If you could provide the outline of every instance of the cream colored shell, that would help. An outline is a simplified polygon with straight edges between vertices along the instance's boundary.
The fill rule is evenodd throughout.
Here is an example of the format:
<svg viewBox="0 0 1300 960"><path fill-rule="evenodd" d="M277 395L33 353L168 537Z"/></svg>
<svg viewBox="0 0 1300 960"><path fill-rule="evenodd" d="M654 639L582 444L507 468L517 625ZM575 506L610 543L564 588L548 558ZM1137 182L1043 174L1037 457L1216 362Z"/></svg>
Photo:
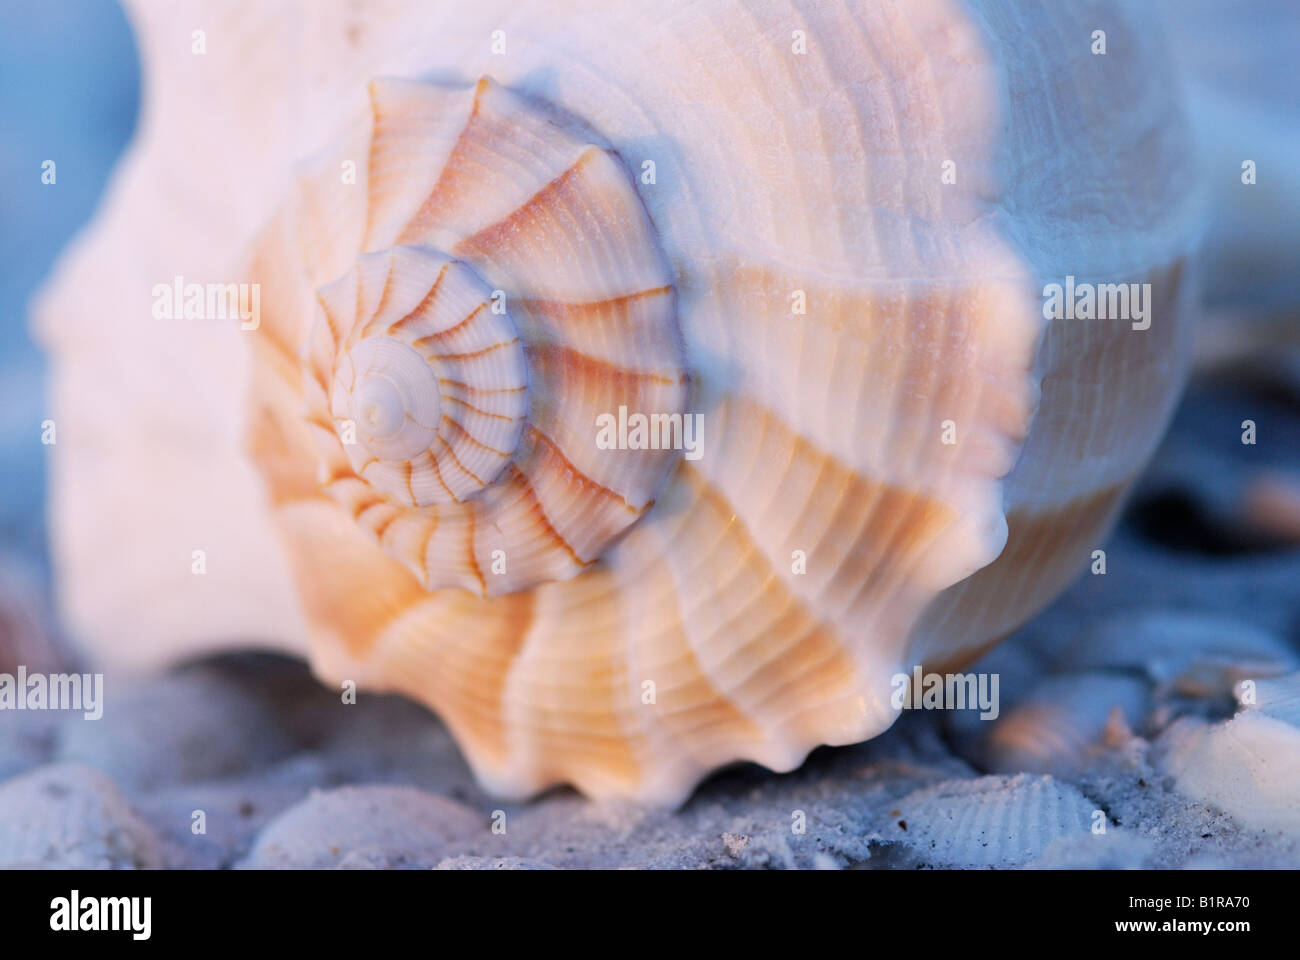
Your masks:
<svg viewBox="0 0 1300 960"><path fill-rule="evenodd" d="M650 506L680 455L670 449L601 449L596 443L596 418L622 409L681 419L688 392L673 287L651 224L626 170L615 155L553 109L483 80L468 88L378 79L369 86L369 108L340 146L322 156L302 179L301 199L286 211L286 224L271 229L254 268L258 275L305 278L301 289L283 289L267 302L266 336L280 352L306 355L299 386L319 453L324 489L428 590L456 586L490 597L581 573ZM315 297L306 328L296 306ZM333 272L350 252L356 262L337 279ZM342 172L363 157L355 180Z"/></svg>
<svg viewBox="0 0 1300 960"><path fill-rule="evenodd" d="M523 5L485 0L468 8L399 2L360 14L343 3L278 7L250 20L202 7L210 28L241 39L198 69L226 68L226 85L199 84L165 38L197 14L150 8L138 18L156 79L152 120L105 217L43 306L56 364L60 414L96 443L60 445L55 472L56 531L70 621L104 659L145 667L241 639L300 651L326 681L401 692L432 706L448 723L486 786L513 795L571 782L588 794L677 802L709 771L738 759L791 770L814 745L857 742L889 727L894 675L963 664L1031 615L1086 565L1168 418L1184 371L1192 231L1186 130L1146 28L1112 5L919 2ZM262 286L260 329L139 329L140 294L101 298L124 311L116 342L85 322L78 290L226 269L234 262ZM620 406L703 416L703 456L599 448L595 418ZM1043 285L1078 281L1151 283L1152 322L1044 320ZM177 388L175 409L101 423L83 399L146 367ZM161 214L168 163L204 149L211 160L185 176L231 202L190 212L188 234ZM498 421L460 421L486 453L442 421L465 395L428 384L443 379L518 391ZM199 543L223 561L206 580L167 571ZM444 364L492 346L501 367L448 377ZM132 547L109 573L92 560L130 530ZM420 354L459 321L473 343ZM96 509L90 471L116 496L114 516ZM456 281L457 309L437 305L443 268ZM1088 52L1098 22L1109 31L1106 58ZM341 420L358 425L361 451L343 441ZM203 126L186 118L195 101L209 104Z"/></svg>

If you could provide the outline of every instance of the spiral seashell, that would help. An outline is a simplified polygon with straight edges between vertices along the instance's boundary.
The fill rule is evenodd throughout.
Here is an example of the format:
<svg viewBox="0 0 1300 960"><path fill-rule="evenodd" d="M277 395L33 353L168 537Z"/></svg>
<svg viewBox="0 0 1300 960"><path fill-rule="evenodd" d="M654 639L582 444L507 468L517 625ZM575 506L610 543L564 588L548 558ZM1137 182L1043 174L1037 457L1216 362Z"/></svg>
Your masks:
<svg viewBox="0 0 1300 960"><path fill-rule="evenodd" d="M356 245L356 261L346 273L317 289L303 385L308 419L318 440L324 488L427 588L460 587L491 597L578 574L651 505L678 457L672 449L600 450L590 429L601 412L628 409L681 419L688 391L672 286L654 230L625 169L607 147L545 105L522 98L484 78L467 90L385 79L370 84L363 184L324 186L345 161L332 154L304 178L300 230L332 238L329 250L306 246L306 276L328 278L345 247Z"/></svg>
<svg viewBox="0 0 1300 960"><path fill-rule="evenodd" d="M216 101L165 48L174 13L141 13L161 91L187 91L210 105L202 132L165 95L123 188L125 198L46 303L48 339L70 353L68 392L143 366L178 389L169 408L98 424L94 410L70 402L71 430L114 442L59 446L60 538L70 618L100 656L148 666L230 642L272 642L309 657L320 677L416 697L444 717L487 787L518 795L569 782L586 792L677 803L713 768L741 759L787 771L818 744L862 741L892 724L891 677L967 663L1041 607L1087 563L1167 421L1185 372L1194 226L1187 132L1148 31L1114 4L870 3L673 4L667 13L581 3L577 11L486 0L468 10L406 2L352 30L345 6L313 5L311 32L286 12L238 24L214 7L210 22L248 41L205 61L233 77ZM104 250L134 250L145 276L238 261L261 290L261 325L253 333L76 331L79 291L120 287L129 271L104 267ZM193 217L208 230L141 243L135 235L177 148L212 156L201 177L230 206ZM1065 280L1150 284L1150 320L1044 318L1043 287ZM602 443L599 429L626 410L682 425L678 443ZM223 558L204 579L159 568L198 545ZM111 584L98 561L126 516L139 520ZM1086 40L1102 17L1112 52L1093 59ZM164 585L167 605L122 602ZM183 457L157 443L159 434L187 437ZM485 39L501 28L510 54L496 56ZM113 510L91 509L102 487L116 491Z"/></svg>

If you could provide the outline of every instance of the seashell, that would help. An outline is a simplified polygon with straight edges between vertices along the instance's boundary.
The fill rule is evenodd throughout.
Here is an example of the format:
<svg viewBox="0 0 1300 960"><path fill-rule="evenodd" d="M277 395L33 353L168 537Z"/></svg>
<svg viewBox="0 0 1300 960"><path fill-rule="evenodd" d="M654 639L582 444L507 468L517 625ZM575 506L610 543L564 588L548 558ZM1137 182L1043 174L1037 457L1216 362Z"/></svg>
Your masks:
<svg viewBox="0 0 1300 960"><path fill-rule="evenodd" d="M1248 706L1271 718L1287 724L1300 730L1300 674L1293 673L1281 677L1255 680L1254 702Z"/></svg>
<svg viewBox="0 0 1300 960"><path fill-rule="evenodd" d="M1237 683L1246 678L1276 676L1297 667L1297 655L1272 632L1243 621L1202 612L1176 612L1161 610L1138 613L1127 612L1105 619L1065 652L1060 665L1070 668L1124 668L1142 672L1158 685L1167 685L1181 693L1198 697L1229 696Z"/></svg>
<svg viewBox="0 0 1300 960"><path fill-rule="evenodd" d="M1268 534L1287 544L1300 544L1300 480L1294 474L1270 471L1256 476L1245 489L1242 513L1246 522L1256 529Z"/></svg>
<svg viewBox="0 0 1300 960"><path fill-rule="evenodd" d="M1269 832L1280 832L1300 837L1300 727L1293 722L1300 675L1292 674L1285 678L1286 694L1277 697L1272 710L1265 708L1244 710L1228 721L1212 724L1191 718L1179 719L1156 743L1157 765L1173 779L1180 792L1200 802L1221 809L1246 828Z"/></svg>
<svg viewBox="0 0 1300 960"><path fill-rule="evenodd" d="M0 726L0 783L50 761L58 734L59 716L51 711L6 712L3 722Z"/></svg>
<svg viewBox="0 0 1300 960"><path fill-rule="evenodd" d="M50 765L0 784L0 869L129 869L161 866L157 838L130 807L114 783L100 772L75 764Z"/></svg>
<svg viewBox="0 0 1300 960"><path fill-rule="evenodd" d="M1233 719L1211 725L1188 717L1177 722L1157 741L1157 763L1173 778L1180 792L1224 811L1248 829L1285 832L1300 838L1300 672L1254 680L1251 697L1242 696L1243 708Z"/></svg>
<svg viewBox="0 0 1300 960"><path fill-rule="evenodd" d="M247 858L239 866L246 869L401 868L433 868L446 858L451 847L490 829L472 811L446 798L410 787L394 786L364 786L312 792L309 797L277 817L263 829Z"/></svg>
<svg viewBox="0 0 1300 960"><path fill-rule="evenodd" d="M1029 865L1033 870L1110 870L1158 867L1156 842L1151 837L1140 834L1133 829L1118 830L1111 828L1104 834L1075 835L1059 838L1046 846L1041 857Z"/></svg>
<svg viewBox="0 0 1300 960"><path fill-rule="evenodd" d="M1083 673L1051 676L1040 681L1024 699L992 721L978 724L980 736L971 750L983 769L1006 774L1022 771L1051 774L1062 777L1077 776L1093 758L1107 749L1107 734L1117 710L1127 728L1137 727L1145 717L1151 697L1145 680L1116 674Z"/></svg>
<svg viewBox="0 0 1300 960"><path fill-rule="evenodd" d="M26 563L11 555L3 554L0 558L0 673L12 673L21 665L31 672L53 672L59 669L62 659L54 638L53 617L45 599L46 590L39 577Z"/></svg>
<svg viewBox="0 0 1300 960"><path fill-rule="evenodd" d="M486 857L460 856L443 860L434 868L438 870L551 870L558 869L548 864L527 858L511 857Z"/></svg>
<svg viewBox="0 0 1300 960"><path fill-rule="evenodd" d="M75 714L61 725L56 756L61 763L84 763L106 773L125 788L147 794L176 783L208 782L271 763L292 754L295 743L284 732L273 711L217 672L200 668L144 683L114 685L102 701L111 696L111 710L101 701L102 717L92 721Z"/></svg>
<svg viewBox="0 0 1300 960"><path fill-rule="evenodd" d="M1145 24L1107 3L1088 9L946 2L751 5L725 0L647 11L583 6L581 13L488 0L467 10L398 2L380 18L330 3L239 18L212 4L203 19L228 37L198 68L167 39L196 15L142 4L136 15L157 93L151 118L105 210L39 306L63 431L53 467L54 536L66 618L98 661L144 669L234 644L273 644L308 657L320 677L418 698L445 718L486 787L512 795L570 782L589 794L676 803L711 769L741 759L788 771L817 744L859 742L893 723L890 678L917 663L942 670L969 661L1044 605L1087 562L1164 427L1184 377L1195 227L1187 133ZM227 276L234 262L261 290L259 328L173 322L161 338L143 293L161 278ZM1043 286L1067 278L1151 284L1151 322L1043 320ZM597 429L622 409L705 425L698 450L604 448ZM1112 50L1098 71L1085 41L1104 13ZM134 399L131 416L83 402L94 394ZM501 28L511 53L495 57L488 38ZM192 164L181 183L167 174L182 153ZM805 54L790 49L791 23L809 40ZM209 559L201 578L187 564L196 548Z"/></svg>
<svg viewBox="0 0 1300 960"><path fill-rule="evenodd" d="M317 445L321 488L427 591L456 586L490 598L580 574L649 508L680 459L677 449L600 449L591 428L607 411L650 411L681 423L688 391L671 278L643 204L616 156L556 112L485 80L466 90L382 79L370 84L368 115L359 122L368 163L358 190L335 185L341 164L362 149L351 140L303 176L304 202L271 230L253 265L254 276L272 278L263 348L268 372L278 372L277 354L304 348L299 303L314 301L295 422L305 417ZM267 387L253 443L275 499L297 499L308 480L272 441L294 429L276 418L277 384ZM338 264L351 255L356 262L338 277Z"/></svg>
<svg viewBox="0 0 1300 960"><path fill-rule="evenodd" d="M1300 301L1300 179L1292 160L1300 149L1300 123L1293 108L1300 92L1294 64L1300 53L1300 20L1287 0L1247 0L1229 7L1214 0L1159 0L1155 5L1168 38L1168 52L1188 92L1188 113L1209 197L1210 214L1202 255L1205 294L1209 302L1228 305L1237 313L1253 313L1256 333L1268 332L1270 315L1284 320L1294 344L1294 310ZM1270 332L1282 334L1282 323Z"/></svg>
<svg viewBox="0 0 1300 960"><path fill-rule="evenodd" d="M951 780L913 792L898 803L899 817L907 826L894 831L897 839L923 858L926 864L945 867L1006 868L1030 865L1060 841L1091 836L1095 805L1074 787L1047 776L1018 775L1013 777L989 776L971 780Z"/></svg>

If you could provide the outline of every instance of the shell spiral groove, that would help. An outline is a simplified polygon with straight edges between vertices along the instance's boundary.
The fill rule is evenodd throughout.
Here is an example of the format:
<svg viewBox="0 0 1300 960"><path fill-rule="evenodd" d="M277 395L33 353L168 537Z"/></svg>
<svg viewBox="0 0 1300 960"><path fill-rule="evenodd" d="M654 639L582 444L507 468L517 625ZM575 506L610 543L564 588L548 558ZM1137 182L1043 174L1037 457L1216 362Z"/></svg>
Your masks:
<svg viewBox="0 0 1300 960"><path fill-rule="evenodd" d="M582 572L651 505L674 463L673 450L597 450L595 417L623 408L681 416L688 392L674 307L674 291L649 219L617 157L557 115L484 79L468 91L400 81L374 81L366 185L335 184L333 194L365 189L365 209L334 208L327 217L351 212L361 251L351 270L318 289L303 384L307 418L317 439L327 491L427 588L460 587L493 597ZM327 176L341 168L333 155L322 162Z"/></svg>

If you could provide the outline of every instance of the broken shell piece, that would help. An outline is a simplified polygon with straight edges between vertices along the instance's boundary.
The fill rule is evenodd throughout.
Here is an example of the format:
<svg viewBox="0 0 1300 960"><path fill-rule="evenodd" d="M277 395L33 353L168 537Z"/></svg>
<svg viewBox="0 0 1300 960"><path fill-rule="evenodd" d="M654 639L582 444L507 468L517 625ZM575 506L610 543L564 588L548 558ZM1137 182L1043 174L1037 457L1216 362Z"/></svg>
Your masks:
<svg viewBox="0 0 1300 960"><path fill-rule="evenodd" d="M1127 869L1143 865L1155 853L1157 845L1154 839L1130 829L1109 828L1104 835L1091 834L1062 837L1048 845L1041 858L1029 866L1034 869L1057 870L1094 870Z"/></svg>
<svg viewBox="0 0 1300 960"><path fill-rule="evenodd" d="M1029 695L986 725L987 731L974 747L973 755L984 769L1005 773L1024 771L1065 776L1077 775L1092 759L1108 750L1107 734L1116 710L1129 729L1140 725L1151 702L1149 684L1143 679L1125 675L1091 673L1054 675L1041 681Z"/></svg>
<svg viewBox="0 0 1300 960"><path fill-rule="evenodd" d="M63 660L55 644L55 627L52 615L45 600L47 588L37 574L14 556L4 555L0 557L0 673L14 673L21 664L30 673L57 671Z"/></svg>
<svg viewBox="0 0 1300 960"><path fill-rule="evenodd" d="M1168 685L1181 694L1201 697L1230 696L1236 684L1245 678L1278 675L1296 668L1298 656L1270 631L1242 621L1200 612L1153 611L1140 614L1125 612L1104 620L1063 654L1061 666L1071 668L1121 668L1141 671L1157 684Z"/></svg>
<svg viewBox="0 0 1300 960"><path fill-rule="evenodd" d="M1253 688L1249 696L1239 685L1238 696L1244 709L1253 709L1268 717L1288 724L1300 730L1300 672L1283 676L1249 681Z"/></svg>
<svg viewBox="0 0 1300 960"><path fill-rule="evenodd" d="M241 867L255 869L392 868L432 868L446 858L453 847L479 836L490 836L489 827L473 811L445 797L407 786L354 786L314 792L266 825Z"/></svg>
<svg viewBox="0 0 1300 960"><path fill-rule="evenodd" d="M1245 489L1243 510L1245 518L1250 524L1260 531L1290 543L1300 544L1300 478L1290 474L1270 472L1253 479Z"/></svg>
<svg viewBox="0 0 1300 960"><path fill-rule="evenodd" d="M1187 113L1194 130L1200 170L1206 188L1210 217L1202 257L1206 267L1205 290L1208 300L1261 309L1294 310L1300 303L1300 174L1293 159L1300 154L1300 116L1294 107L1300 96L1300 76L1295 67L1300 54L1300 18L1289 0L1240 0L1229 5L1218 0L1159 0L1153 5L1166 32L1168 57L1180 70L1188 94ZM1130 0L1131 7L1152 8L1148 0Z"/></svg>
<svg viewBox="0 0 1300 960"><path fill-rule="evenodd" d="M1179 792L1227 813L1242 826L1263 831L1280 831L1300 837L1300 728L1257 710L1246 710L1226 722L1210 724L1191 718L1180 719L1159 738L1154 754L1161 769L1173 777Z"/></svg>
<svg viewBox="0 0 1300 960"><path fill-rule="evenodd" d="M99 771L76 764L58 764L42 768L0 784L0 869L129 869L161 866L158 839L127 802L113 781Z"/></svg>
<svg viewBox="0 0 1300 960"><path fill-rule="evenodd" d="M1104 822L1104 813L1073 786L1048 777L1023 774L1014 777L990 776L972 780L949 781L911 793L896 805L907 830L893 830L891 838L906 845L928 865L955 867L1014 867L1027 865L1040 858L1050 845L1062 838L1093 836L1093 824Z"/></svg>

